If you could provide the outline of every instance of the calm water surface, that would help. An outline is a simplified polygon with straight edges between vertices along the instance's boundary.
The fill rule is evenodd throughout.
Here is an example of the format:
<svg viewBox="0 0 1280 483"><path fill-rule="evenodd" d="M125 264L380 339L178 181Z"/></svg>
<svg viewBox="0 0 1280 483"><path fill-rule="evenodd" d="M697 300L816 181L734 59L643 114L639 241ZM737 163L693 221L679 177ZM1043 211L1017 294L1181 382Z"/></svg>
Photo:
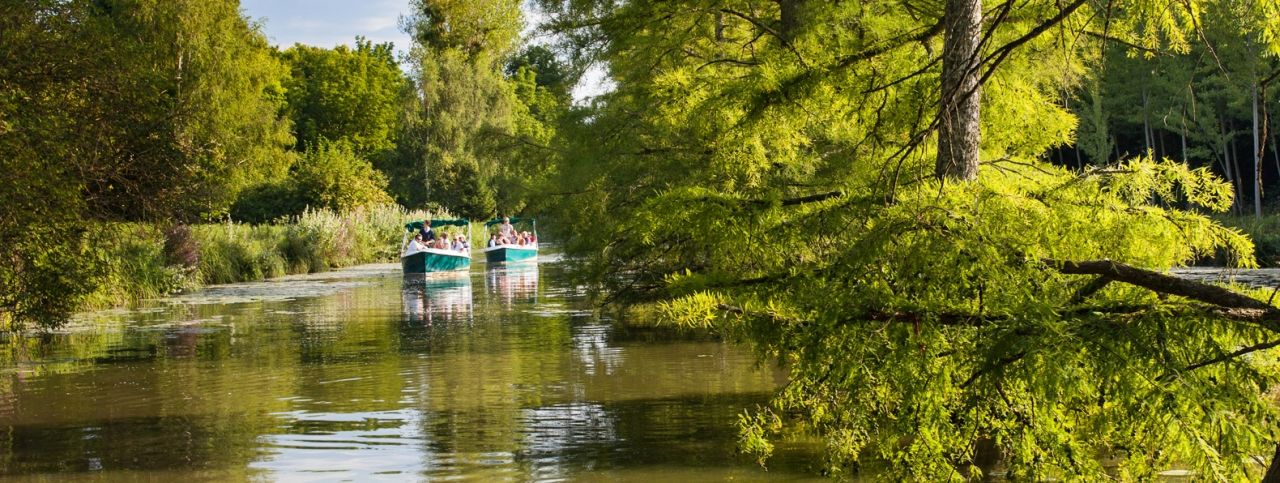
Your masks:
<svg viewBox="0 0 1280 483"><path fill-rule="evenodd" d="M86 315L65 332L0 345L0 476L19 479L357 480L415 480L419 479L656 481L813 479L813 448L784 446L767 471L734 452L737 413L764 401L782 381L777 371L758 368L747 351L701 336L623 329L597 317L578 289L566 284L555 261L504 267L473 266L469 274L434 276L405 283L397 265L377 265L258 283L220 286L131 310Z"/></svg>

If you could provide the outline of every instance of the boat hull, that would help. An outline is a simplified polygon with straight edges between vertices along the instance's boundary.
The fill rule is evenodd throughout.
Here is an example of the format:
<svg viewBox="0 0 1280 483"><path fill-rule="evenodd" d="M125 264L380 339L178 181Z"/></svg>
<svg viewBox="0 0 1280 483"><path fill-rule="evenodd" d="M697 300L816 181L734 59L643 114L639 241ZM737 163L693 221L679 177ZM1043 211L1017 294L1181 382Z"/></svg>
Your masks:
<svg viewBox="0 0 1280 483"><path fill-rule="evenodd" d="M469 269L470 263L470 257L463 253L440 250L428 250L401 257L403 273L407 274L441 272L465 270Z"/></svg>
<svg viewBox="0 0 1280 483"><path fill-rule="evenodd" d="M536 247L527 247L519 246L501 245L494 247L486 248L484 251L487 262L492 263L521 261L535 259L538 251Z"/></svg>

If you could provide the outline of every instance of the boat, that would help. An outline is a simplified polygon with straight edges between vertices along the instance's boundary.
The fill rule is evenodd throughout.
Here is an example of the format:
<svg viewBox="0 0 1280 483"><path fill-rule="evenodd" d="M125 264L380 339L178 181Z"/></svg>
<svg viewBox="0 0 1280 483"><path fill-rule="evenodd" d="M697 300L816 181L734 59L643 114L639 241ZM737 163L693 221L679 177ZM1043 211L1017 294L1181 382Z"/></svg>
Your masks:
<svg viewBox="0 0 1280 483"><path fill-rule="evenodd" d="M512 244L501 244L486 248L482 251L485 255L487 263L515 262L517 261L536 260L538 249L537 243L520 245ZM536 228L536 220L532 219L508 218L512 224L524 221L529 221L532 225L535 238L537 233ZM486 231L493 226L502 223L502 219L495 218L486 222L485 225Z"/></svg>
<svg viewBox="0 0 1280 483"><path fill-rule="evenodd" d="M409 234L422 229L424 224L420 221L405 224L406 233L402 245L401 256L402 270L404 274L416 274L438 272L469 270L471 258L469 252L430 248L423 250L414 250L411 244L406 243ZM430 224L432 228L448 226L470 226L469 221L464 219L444 219L440 220L431 220Z"/></svg>
<svg viewBox="0 0 1280 483"><path fill-rule="evenodd" d="M486 257L486 262L493 263L523 261L536 259L538 251L536 245L525 245L523 246L506 244L487 248L483 250Z"/></svg>

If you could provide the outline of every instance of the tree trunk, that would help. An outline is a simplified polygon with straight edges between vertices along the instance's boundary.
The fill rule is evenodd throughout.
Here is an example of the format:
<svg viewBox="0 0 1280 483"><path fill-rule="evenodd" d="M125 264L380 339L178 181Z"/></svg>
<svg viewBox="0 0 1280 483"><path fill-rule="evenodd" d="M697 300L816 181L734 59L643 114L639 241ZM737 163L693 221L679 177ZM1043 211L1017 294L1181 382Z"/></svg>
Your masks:
<svg viewBox="0 0 1280 483"><path fill-rule="evenodd" d="M1221 136L1218 144L1220 147L1222 164L1224 176L1228 182L1232 185L1233 201L1231 207L1233 214L1236 210L1236 207L1239 201L1235 186L1236 182L1235 176L1233 176L1230 152L1230 146L1227 140L1227 129L1225 123L1220 122L1220 132Z"/></svg>
<svg viewBox="0 0 1280 483"><path fill-rule="evenodd" d="M1228 150L1230 156L1232 167L1236 180L1235 188L1236 204L1236 214L1241 215L1244 209L1242 204L1244 191L1243 184L1243 177L1241 173L1236 144L1233 136L1229 141Z"/></svg>
<svg viewBox="0 0 1280 483"><path fill-rule="evenodd" d="M799 20L798 18L801 5L805 0L778 0L780 11L780 33L786 40L790 41L795 31L799 25Z"/></svg>
<svg viewBox="0 0 1280 483"><path fill-rule="evenodd" d="M1253 191L1255 212L1255 217L1260 218L1262 215L1261 196L1262 174L1262 153L1260 146L1258 115L1258 87L1255 83L1253 87L1252 97L1253 137L1253 148L1254 174Z"/></svg>
<svg viewBox="0 0 1280 483"><path fill-rule="evenodd" d="M1268 468L1262 479L1262 483L1280 483L1280 444L1277 444L1275 452Z"/></svg>
<svg viewBox="0 0 1280 483"><path fill-rule="evenodd" d="M1142 92L1142 100L1143 104L1142 109L1143 129L1145 148L1144 155L1152 155L1153 143L1149 120L1148 119L1148 94L1145 87Z"/></svg>
<svg viewBox="0 0 1280 483"><path fill-rule="evenodd" d="M1185 164L1189 162L1187 151L1186 134L1186 118L1185 107L1181 117L1180 141L1181 145L1182 160Z"/></svg>
<svg viewBox="0 0 1280 483"><path fill-rule="evenodd" d="M941 92L938 124L939 140L935 171L935 175L942 179L971 180L977 178L979 163L980 120L979 47L981 35L982 9L982 0L947 0L944 15L945 30L942 57Z"/></svg>
<svg viewBox="0 0 1280 483"><path fill-rule="evenodd" d="M1157 157L1160 159L1168 158L1168 152L1165 145L1164 135L1164 131L1157 129L1153 129L1153 137L1159 140L1157 144L1160 150Z"/></svg>
<svg viewBox="0 0 1280 483"><path fill-rule="evenodd" d="M1280 173L1280 149L1277 148L1280 147L1277 142L1276 135L1271 135L1271 141L1273 153L1273 160L1275 163L1278 173Z"/></svg>
<svg viewBox="0 0 1280 483"><path fill-rule="evenodd" d="M724 21L723 12L716 10L714 18L715 23L714 30L715 40L718 42L724 42Z"/></svg>

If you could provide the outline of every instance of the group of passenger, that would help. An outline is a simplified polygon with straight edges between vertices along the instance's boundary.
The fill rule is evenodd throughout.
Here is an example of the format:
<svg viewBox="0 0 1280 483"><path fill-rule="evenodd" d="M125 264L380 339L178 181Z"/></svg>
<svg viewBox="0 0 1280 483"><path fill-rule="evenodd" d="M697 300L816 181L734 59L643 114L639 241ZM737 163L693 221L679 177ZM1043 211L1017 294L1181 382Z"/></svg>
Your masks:
<svg viewBox="0 0 1280 483"><path fill-rule="evenodd" d="M466 236L461 234L451 237L450 233L443 233L437 236L434 230L431 228L429 220L424 220L423 227L421 231L410 241L408 252L413 253L428 250L426 249L449 250L464 252L469 252L470 246Z"/></svg>
<svg viewBox="0 0 1280 483"><path fill-rule="evenodd" d="M447 250L470 252L470 246L466 236L461 234L452 236L448 233L437 234L430 225L430 220L424 220L422 229L409 243L406 253L414 253L424 251L428 249ZM538 242L537 234L526 231L518 231L511 225L509 217L505 217L497 232L490 235L487 246L492 247L500 245L535 246Z"/></svg>
<svg viewBox="0 0 1280 483"><path fill-rule="evenodd" d="M488 242L487 247L494 247L500 245L513 245L524 246L537 244L537 234L526 231L517 232L510 222L509 217L504 217L498 231L490 235Z"/></svg>

